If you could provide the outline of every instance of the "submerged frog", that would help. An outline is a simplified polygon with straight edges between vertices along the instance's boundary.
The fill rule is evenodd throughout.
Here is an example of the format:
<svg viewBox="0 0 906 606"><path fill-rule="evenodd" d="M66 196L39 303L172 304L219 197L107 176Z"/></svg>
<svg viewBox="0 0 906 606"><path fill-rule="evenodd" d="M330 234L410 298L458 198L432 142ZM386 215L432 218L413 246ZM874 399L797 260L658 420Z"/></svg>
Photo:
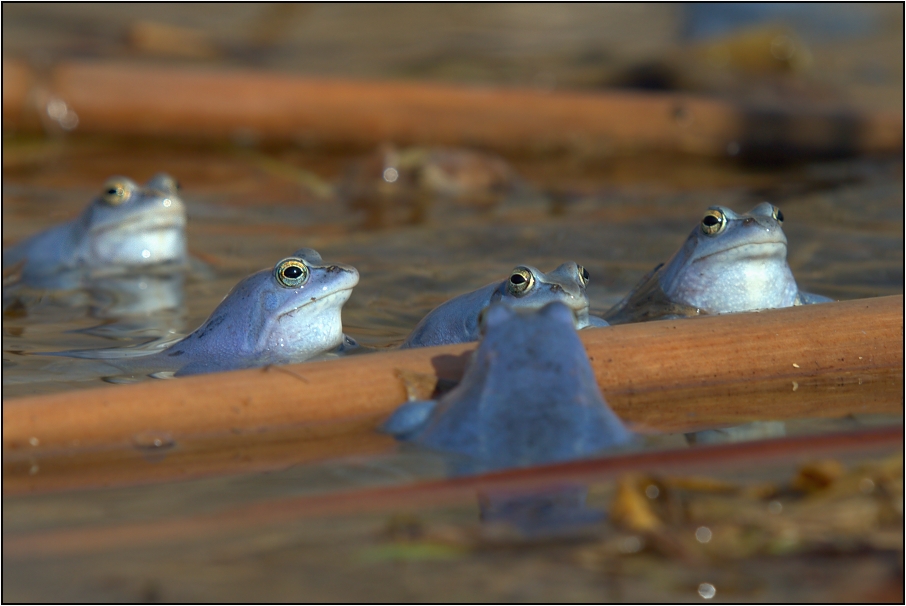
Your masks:
<svg viewBox="0 0 906 606"><path fill-rule="evenodd" d="M107 350L81 353L79 357L103 357L107 363L126 371L137 372L175 371L178 376L305 361L320 354L356 345L342 331L341 310L359 279L358 270L348 265L323 263L321 256L315 250L304 248L277 263L274 268L258 271L239 282L197 330L158 353L130 352L125 358L123 350Z"/></svg>
<svg viewBox="0 0 906 606"><path fill-rule="evenodd" d="M178 185L172 177L161 172L142 186L125 177L113 177L106 182L100 194L77 218L34 235L5 250L3 254L4 275L14 266L20 283L40 288L57 289L75 288L92 276L122 273L139 268L168 264L183 266L188 262L185 231L186 219L185 208L177 192Z"/></svg>
<svg viewBox="0 0 906 606"><path fill-rule="evenodd" d="M385 144L370 156L351 165L338 189L339 196L346 200L350 208L363 213L364 225L369 228L387 227L396 224L421 224L430 218L439 219L453 214L460 216L466 211L489 212L513 193L526 190L527 186L503 159L495 155L462 148L428 148L416 147L400 149Z"/></svg>
<svg viewBox="0 0 906 606"><path fill-rule="evenodd" d="M566 262L547 275L531 266L517 266L505 282L490 284L475 291L458 296L440 305L423 318L400 347L410 348L475 341L479 338L480 332L478 319L482 310L492 303L503 301L513 307L537 309L553 301L559 301L567 305L576 315L579 329L594 326L608 326L607 322L589 315L586 289L589 279L589 271L574 262Z"/></svg>
<svg viewBox="0 0 906 606"><path fill-rule="evenodd" d="M633 436L607 405L599 389L585 350L576 332L574 312L563 303L552 302L537 310L514 309L503 303L494 303L483 313L482 321L483 337L460 383L437 401L413 401L400 406L382 427L382 431L435 450L465 455L478 463L480 469L530 465L587 457L605 449L627 444Z"/></svg>
<svg viewBox="0 0 906 606"><path fill-rule="evenodd" d="M659 265L642 280L626 298L604 315L605 319L614 324L677 317L758 310L832 301L828 298L800 291L787 262L787 239L782 229L783 213L776 207L764 201L746 214L738 214L726 207L712 206L706 212L699 226L694 229L684 244L666 264Z"/></svg>

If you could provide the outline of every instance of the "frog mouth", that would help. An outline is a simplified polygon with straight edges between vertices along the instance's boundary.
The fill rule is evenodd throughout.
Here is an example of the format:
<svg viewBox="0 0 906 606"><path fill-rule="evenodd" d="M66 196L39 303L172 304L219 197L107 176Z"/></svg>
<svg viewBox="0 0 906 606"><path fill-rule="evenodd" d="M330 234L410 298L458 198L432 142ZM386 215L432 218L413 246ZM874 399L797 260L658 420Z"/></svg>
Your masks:
<svg viewBox="0 0 906 606"><path fill-rule="evenodd" d="M344 298L337 307L337 312L341 309L342 305L351 295L354 285L349 287L333 291L327 294L307 298L297 306L279 315L279 320L290 319L302 310L313 305L334 299Z"/></svg>
<svg viewBox="0 0 906 606"><path fill-rule="evenodd" d="M695 259L693 263L698 263L717 255L724 255L733 260L737 260L780 257L786 258L787 250L787 243L783 240L772 240L763 242L741 244L719 250Z"/></svg>
<svg viewBox="0 0 906 606"><path fill-rule="evenodd" d="M171 231L175 229L184 229L186 225L186 219L182 213L172 212L156 212L152 214L139 214L130 219L96 227L90 231L96 235L104 235L113 232L119 232L132 234Z"/></svg>

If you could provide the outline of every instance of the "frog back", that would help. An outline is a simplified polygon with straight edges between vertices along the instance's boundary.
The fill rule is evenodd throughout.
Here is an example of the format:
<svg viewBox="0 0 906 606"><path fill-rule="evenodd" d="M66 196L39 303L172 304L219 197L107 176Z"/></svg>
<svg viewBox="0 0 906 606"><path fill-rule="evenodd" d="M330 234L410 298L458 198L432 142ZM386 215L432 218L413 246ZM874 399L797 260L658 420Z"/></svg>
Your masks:
<svg viewBox="0 0 906 606"><path fill-rule="evenodd" d="M489 304L494 293L500 288L499 284L493 283L474 291L453 298L437 307L427 314L416 326L401 346L402 349L468 342L478 340L480 333L478 318L482 310Z"/></svg>

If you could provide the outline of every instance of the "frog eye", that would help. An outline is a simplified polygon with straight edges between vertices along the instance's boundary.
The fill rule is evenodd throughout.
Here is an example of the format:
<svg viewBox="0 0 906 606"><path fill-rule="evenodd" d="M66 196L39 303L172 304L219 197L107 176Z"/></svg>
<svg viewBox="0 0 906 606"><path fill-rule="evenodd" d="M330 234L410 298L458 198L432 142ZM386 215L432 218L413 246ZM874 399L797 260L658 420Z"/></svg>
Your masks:
<svg viewBox="0 0 906 606"><path fill-rule="evenodd" d="M292 258L288 258L277 263L275 267L274 274L277 281L283 286L287 288L291 288L296 287L305 283L309 276L309 269L302 261Z"/></svg>
<svg viewBox="0 0 906 606"><path fill-rule="evenodd" d="M516 267L509 279L507 286L509 291L513 294L519 296L531 289L534 283L534 277L531 271L523 267Z"/></svg>
<svg viewBox="0 0 906 606"><path fill-rule="evenodd" d="M114 178L107 181L104 186L101 196L103 202L111 206L118 206L129 200L134 190L134 185L127 180L119 178Z"/></svg>
<svg viewBox="0 0 906 606"><path fill-rule="evenodd" d="M772 218L776 220L780 224L782 225L784 218L783 214L777 206L772 206Z"/></svg>
<svg viewBox="0 0 906 606"><path fill-rule="evenodd" d="M579 276L579 281L583 287L587 286L588 282L589 282L590 276L589 272L581 265L577 265L577 269Z"/></svg>
<svg viewBox="0 0 906 606"><path fill-rule="evenodd" d="M704 234L711 236L719 234L725 229L727 222L726 216L722 211L715 209L709 209L706 213L701 223L701 229Z"/></svg>

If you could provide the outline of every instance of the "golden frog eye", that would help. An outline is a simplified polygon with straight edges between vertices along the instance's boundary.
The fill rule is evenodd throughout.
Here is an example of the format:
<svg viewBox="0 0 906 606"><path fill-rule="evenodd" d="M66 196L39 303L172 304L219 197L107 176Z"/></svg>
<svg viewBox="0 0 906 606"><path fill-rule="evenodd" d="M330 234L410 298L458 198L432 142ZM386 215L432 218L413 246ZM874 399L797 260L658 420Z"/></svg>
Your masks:
<svg viewBox="0 0 906 606"><path fill-rule="evenodd" d="M721 210L711 209L706 212L701 224L701 229L703 233L710 236L717 235L725 229L727 222L726 216Z"/></svg>
<svg viewBox="0 0 906 606"><path fill-rule="evenodd" d="M581 265L577 265L577 268L579 276L579 281L583 287L587 286L588 282L589 282L590 276L589 272Z"/></svg>
<svg viewBox="0 0 906 606"><path fill-rule="evenodd" d="M121 178L112 178L105 183L102 191L101 198L103 202L111 206L118 206L128 201L132 195L134 190L134 185L128 180Z"/></svg>
<svg viewBox="0 0 906 606"><path fill-rule="evenodd" d="M519 296L531 289L534 283L534 277L531 271L523 267L516 267L509 279L507 286L509 291L513 294Z"/></svg>
<svg viewBox="0 0 906 606"><path fill-rule="evenodd" d="M300 260L293 258L289 258L281 261L276 264L274 272L275 277L280 284L287 288L292 288L304 284L307 280L310 273L308 267Z"/></svg>
<svg viewBox="0 0 906 606"><path fill-rule="evenodd" d="M772 216L778 223L782 225L784 218L783 214L777 206L772 206Z"/></svg>

